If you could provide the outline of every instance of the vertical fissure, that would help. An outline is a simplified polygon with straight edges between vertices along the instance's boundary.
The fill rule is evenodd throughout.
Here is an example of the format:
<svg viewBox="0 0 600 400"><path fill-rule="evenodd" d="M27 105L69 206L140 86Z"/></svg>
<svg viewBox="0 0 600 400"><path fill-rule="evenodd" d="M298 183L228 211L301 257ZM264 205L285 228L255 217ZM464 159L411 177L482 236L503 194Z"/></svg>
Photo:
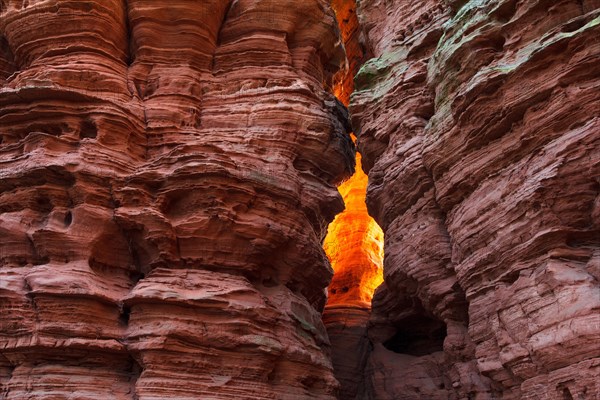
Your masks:
<svg viewBox="0 0 600 400"><path fill-rule="evenodd" d="M356 153L356 171L353 176L339 186L338 189L344 200L345 210L335 218L330 225L324 243L324 249L331 263L335 273L329 289L328 307L339 306L352 306L369 309L374 290L383 282L383 231L368 213L366 202L368 178L362 169L360 153ZM346 49L348 61L348 69L339 73L335 78L334 94L347 108L354 88L353 78L364 59L366 53L360 42L360 29L357 18L355 1L332 0L332 6L335 12ZM352 133L352 138L356 143L357 137Z"/></svg>
<svg viewBox="0 0 600 400"><path fill-rule="evenodd" d="M368 179L362 168L360 153L356 153L356 167L354 175L338 187L345 204L345 210L337 216L330 225L323 246L334 271L334 276L328 290L328 298L323 317L332 347L332 359L335 375L340 383L339 398L346 399L356 398L364 385L363 373L369 350L369 342L367 338L367 323L370 317L371 303L375 290L383 281L383 231L369 214L366 205L366 195ZM336 15L348 60L348 68L334 77L333 94L348 108L351 94L354 90L354 77L364 60L367 52L362 46L360 38L360 29L356 12L356 4L354 0L332 0L331 5ZM351 134L353 141L357 140L355 135Z"/></svg>

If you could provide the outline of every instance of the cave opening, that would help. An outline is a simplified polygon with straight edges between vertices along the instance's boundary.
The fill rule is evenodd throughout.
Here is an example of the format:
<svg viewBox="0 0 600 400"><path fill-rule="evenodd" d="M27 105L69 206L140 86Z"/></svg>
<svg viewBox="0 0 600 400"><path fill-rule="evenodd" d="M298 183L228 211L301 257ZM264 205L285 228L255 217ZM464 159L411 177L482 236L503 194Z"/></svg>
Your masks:
<svg viewBox="0 0 600 400"><path fill-rule="evenodd" d="M416 315L405 319L397 326L395 334L382 344L385 348L395 353L417 356L422 356L441 351L443 351L443 346L447 333L446 325L441 321L422 315Z"/></svg>

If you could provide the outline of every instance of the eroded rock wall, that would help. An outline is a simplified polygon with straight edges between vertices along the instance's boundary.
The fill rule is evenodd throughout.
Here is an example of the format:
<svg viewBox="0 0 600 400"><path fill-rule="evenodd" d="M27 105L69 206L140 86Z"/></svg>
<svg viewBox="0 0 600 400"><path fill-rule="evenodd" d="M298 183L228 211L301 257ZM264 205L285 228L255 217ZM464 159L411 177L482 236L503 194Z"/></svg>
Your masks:
<svg viewBox="0 0 600 400"><path fill-rule="evenodd" d="M331 399L337 386L328 355L329 342L320 317L332 271L321 247L327 225L344 206L335 187L354 170L354 154L342 108L327 90L345 60L334 16L327 1L260 0L158 1L139 0L55 1L1 0L0 13L0 399L102 399L232 399Z"/></svg>
<svg viewBox="0 0 600 400"><path fill-rule="evenodd" d="M597 0L405 1L361 0L357 14L375 58L367 62L355 78L356 90L351 103L354 126L370 181L367 199L369 210L385 231L384 284L375 295L369 333L373 348L365 370L369 397L379 399L492 399L587 399L599 396L600 346L600 4Z"/></svg>

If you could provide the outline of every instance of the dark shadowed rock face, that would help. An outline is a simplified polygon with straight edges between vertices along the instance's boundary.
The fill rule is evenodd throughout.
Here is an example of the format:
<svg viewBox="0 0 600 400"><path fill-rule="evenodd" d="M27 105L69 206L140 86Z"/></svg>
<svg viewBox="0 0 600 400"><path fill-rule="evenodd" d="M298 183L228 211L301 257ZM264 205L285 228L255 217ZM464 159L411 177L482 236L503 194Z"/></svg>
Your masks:
<svg viewBox="0 0 600 400"><path fill-rule="evenodd" d="M334 97L325 90L345 61L333 12L326 1L205 0L201 1L0 1L0 356L0 398L5 399L101 399L230 398L259 399L331 399L337 385L327 353L329 344L320 316L332 271L320 245L328 224L344 206L335 187L353 171L354 157L351 141Z"/></svg>
<svg viewBox="0 0 600 400"><path fill-rule="evenodd" d="M373 348L364 371L370 396L377 399L489 399L585 399L598 397L600 369L600 196L600 3L596 1L424 1L420 2L361 0L357 14L375 58L366 63L356 77L351 110L369 180L368 209L385 231L385 283L375 295L369 332Z"/></svg>

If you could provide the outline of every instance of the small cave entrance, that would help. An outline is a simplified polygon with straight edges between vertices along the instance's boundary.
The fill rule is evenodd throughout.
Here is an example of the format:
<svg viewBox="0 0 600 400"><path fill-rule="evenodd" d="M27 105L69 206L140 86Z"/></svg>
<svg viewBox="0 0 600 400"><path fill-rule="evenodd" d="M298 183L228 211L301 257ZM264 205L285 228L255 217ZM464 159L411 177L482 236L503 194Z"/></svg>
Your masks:
<svg viewBox="0 0 600 400"><path fill-rule="evenodd" d="M447 335L447 331L445 323L433 318L422 315L417 315L405 319L399 324L394 335L383 343L384 348L396 353L417 356L422 356L438 352L443 351L443 344Z"/></svg>

